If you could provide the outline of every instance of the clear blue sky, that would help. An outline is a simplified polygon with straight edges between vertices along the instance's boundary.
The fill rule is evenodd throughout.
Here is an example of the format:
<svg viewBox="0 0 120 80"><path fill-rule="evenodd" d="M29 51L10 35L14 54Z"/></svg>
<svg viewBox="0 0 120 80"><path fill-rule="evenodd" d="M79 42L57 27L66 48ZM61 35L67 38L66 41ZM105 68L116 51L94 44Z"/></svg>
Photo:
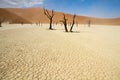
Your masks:
<svg viewBox="0 0 120 80"><path fill-rule="evenodd" d="M107 18L120 17L120 0L46 0L44 4L44 8L45 7L49 9L55 9L53 10L69 13L83 15L87 16L98 17L105 18L103 17Z"/></svg>
<svg viewBox="0 0 120 80"><path fill-rule="evenodd" d="M111 18L120 17L120 0L0 0L0 7L16 7L20 8L20 7L24 8L28 7L26 8L31 7L44 7L51 10L52 9L54 9L56 11L68 13L72 14L76 14L86 16L96 17L105 18Z"/></svg>

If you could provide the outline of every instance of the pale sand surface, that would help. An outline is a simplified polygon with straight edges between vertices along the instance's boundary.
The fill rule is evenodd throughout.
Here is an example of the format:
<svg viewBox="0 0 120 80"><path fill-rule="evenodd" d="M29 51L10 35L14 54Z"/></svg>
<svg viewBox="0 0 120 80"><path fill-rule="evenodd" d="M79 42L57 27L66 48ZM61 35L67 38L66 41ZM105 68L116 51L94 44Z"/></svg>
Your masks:
<svg viewBox="0 0 120 80"><path fill-rule="evenodd" d="M64 31L64 27L59 25L55 26L56 25L52 26L58 30L48 30L48 25L36 26L35 24L29 25L31 24L24 25L22 26L18 24L4 24L0 29L0 80L120 80L120 26L93 26L90 28L85 25L78 25L80 26L73 28L77 32L69 33L65 33Z"/></svg>

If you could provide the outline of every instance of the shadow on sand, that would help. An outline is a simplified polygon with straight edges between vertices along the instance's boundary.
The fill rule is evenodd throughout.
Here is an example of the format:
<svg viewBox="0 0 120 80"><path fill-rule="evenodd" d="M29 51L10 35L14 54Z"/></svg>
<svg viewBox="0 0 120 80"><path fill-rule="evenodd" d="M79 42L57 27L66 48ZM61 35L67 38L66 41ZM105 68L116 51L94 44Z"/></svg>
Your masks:
<svg viewBox="0 0 120 80"><path fill-rule="evenodd" d="M47 30L58 30L56 29L48 29L47 27Z"/></svg>
<svg viewBox="0 0 120 80"><path fill-rule="evenodd" d="M92 33L89 31L73 31L71 32L67 32L70 33Z"/></svg>

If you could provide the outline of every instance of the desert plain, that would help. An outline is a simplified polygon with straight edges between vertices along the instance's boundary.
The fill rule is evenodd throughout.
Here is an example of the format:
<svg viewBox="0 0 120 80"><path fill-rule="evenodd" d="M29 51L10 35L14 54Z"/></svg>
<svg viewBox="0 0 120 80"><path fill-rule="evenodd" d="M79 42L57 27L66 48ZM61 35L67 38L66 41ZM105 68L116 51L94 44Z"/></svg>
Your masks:
<svg viewBox="0 0 120 80"><path fill-rule="evenodd" d="M60 24L56 25L54 23L53 27L55 30L48 30L49 24L43 24L39 26L35 24L23 24L25 25L17 24L3 24L3 27L0 27L0 80L120 80L120 26L98 25L91 25L91 28L86 25L75 25L72 33L70 32L66 33L64 30L64 26Z"/></svg>

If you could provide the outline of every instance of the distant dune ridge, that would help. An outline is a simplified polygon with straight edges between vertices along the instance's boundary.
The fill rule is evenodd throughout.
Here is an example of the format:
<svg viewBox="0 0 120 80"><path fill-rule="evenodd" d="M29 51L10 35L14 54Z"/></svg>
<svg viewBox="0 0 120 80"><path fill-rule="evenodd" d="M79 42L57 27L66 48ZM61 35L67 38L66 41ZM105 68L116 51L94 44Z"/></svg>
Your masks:
<svg viewBox="0 0 120 80"><path fill-rule="evenodd" d="M45 16L42 8L0 8L0 18L5 18L5 21L12 23L39 23L37 22L44 23L49 23L49 19ZM76 16L75 22L77 23L75 24L88 24L88 23L90 19L91 24L107 25L120 25L120 18L102 19L104 18L95 18L83 16ZM63 18L63 13L61 12L55 12L55 15L53 19L53 23L60 23L60 20L64 19ZM74 15L70 14L66 14L66 16L68 20L67 22L70 23L72 22L72 16Z"/></svg>

